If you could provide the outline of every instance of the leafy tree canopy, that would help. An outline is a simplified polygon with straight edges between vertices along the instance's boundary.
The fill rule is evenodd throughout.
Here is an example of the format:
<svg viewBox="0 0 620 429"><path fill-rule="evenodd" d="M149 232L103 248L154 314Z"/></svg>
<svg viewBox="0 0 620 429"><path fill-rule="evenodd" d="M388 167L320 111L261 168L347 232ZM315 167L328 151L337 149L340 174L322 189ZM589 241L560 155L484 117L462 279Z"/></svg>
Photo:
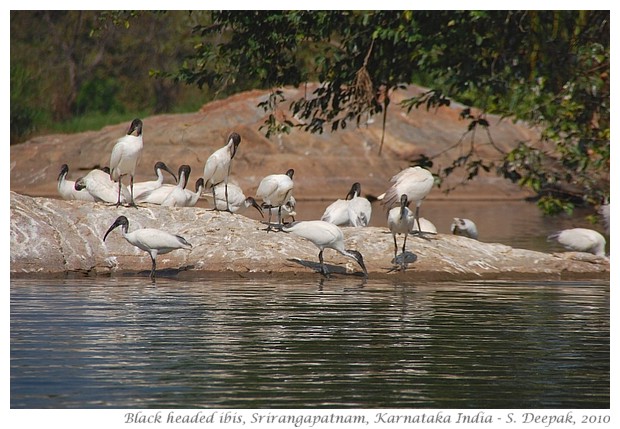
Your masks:
<svg viewBox="0 0 620 429"><path fill-rule="evenodd" d="M266 134L288 132L295 126L311 132L334 131L369 115L383 115L384 125L392 92L404 85L416 83L429 87L429 91L398 106L403 109L448 105L451 99L482 109L483 114L474 116L468 108L461 115L469 121L468 134L480 129L491 133L485 114L491 113L526 121L542 130L540 143L523 142L510 153L504 153L499 163L477 158L473 149L437 174L440 181L458 168L465 168L473 179L481 169L491 170L538 193L540 206L546 213L571 212L575 204L596 204L609 196L610 114L610 11L215 11L193 29L200 40L178 70L167 75L175 80L219 91L233 87L237 90L259 87L272 89L272 97L261 105L270 113L264 127ZM285 101L280 87L298 84L316 80L321 84L313 93L291 102L291 111L301 123L274 114L279 104ZM432 166L432 159L423 157L415 162Z"/></svg>

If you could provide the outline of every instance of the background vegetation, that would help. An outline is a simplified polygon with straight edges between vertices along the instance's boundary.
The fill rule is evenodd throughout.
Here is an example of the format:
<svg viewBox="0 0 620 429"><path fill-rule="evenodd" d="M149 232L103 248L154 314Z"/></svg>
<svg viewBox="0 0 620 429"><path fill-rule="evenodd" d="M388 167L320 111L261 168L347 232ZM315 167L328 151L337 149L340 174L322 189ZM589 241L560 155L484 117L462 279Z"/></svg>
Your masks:
<svg viewBox="0 0 620 429"><path fill-rule="evenodd" d="M336 131L371 115L384 117L397 109L432 108L456 101L481 110L463 109L462 116L469 121L458 144L465 149L452 165L436 172L439 183L456 169L465 169L473 179L480 171L492 171L539 193L538 204L545 213L571 212L576 204L596 205L609 196L610 116L610 11L229 11L207 12L11 12L11 143L35 133L52 129L58 124L86 123L88 117L97 116L109 122L109 116L130 111L145 114L194 109L205 102L251 88L271 89L271 98L261 106L270 114L262 129L267 134L286 133L295 127L311 132ZM492 144L492 129L484 117L488 112L526 121L542 130L540 142L523 142L498 163L479 158L468 137L479 131L487 134ZM424 95L392 107L389 95L400 86L415 83L430 88ZM285 100L280 87L318 80L320 88L298 100ZM433 159L422 157L411 162L432 167ZM296 119L280 114L290 107Z"/></svg>

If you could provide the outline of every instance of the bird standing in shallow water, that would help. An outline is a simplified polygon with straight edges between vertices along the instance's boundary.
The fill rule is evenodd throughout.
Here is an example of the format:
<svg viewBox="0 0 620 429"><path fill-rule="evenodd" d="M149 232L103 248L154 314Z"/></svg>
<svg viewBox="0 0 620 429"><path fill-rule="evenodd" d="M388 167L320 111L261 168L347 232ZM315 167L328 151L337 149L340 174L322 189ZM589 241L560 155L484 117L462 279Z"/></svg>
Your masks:
<svg viewBox="0 0 620 429"><path fill-rule="evenodd" d="M204 168L203 175L205 190L211 189L215 201L215 192L214 187L223 182L225 186L226 211L230 211L228 204L228 179L230 175L232 162L242 138L237 132L232 132L228 138L228 143L223 147L215 151L207 160Z"/></svg>
<svg viewBox="0 0 620 429"><path fill-rule="evenodd" d="M282 227L282 218L281 216L282 206L288 202L292 194L294 184L293 181L294 169L290 168L285 174L275 174L264 177L260 183L256 193L256 197L262 199L263 203L263 208L269 209L278 207L278 227ZM269 217L267 231L271 230L271 216ZM271 215L271 210L269 213Z"/></svg>
<svg viewBox="0 0 620 429"><path fill-rule="evenodd" d="M318 247L320 251L318 255L321 266L320 272L327 277L329 273L323 259L323 251L327 248L333 249L345 256L355 260L359 264L367 278L368 274L361 253L355 250L346 250L344 246L344 237L342 232L339 227L331 223L319 220L312 221L299 221L281 226L283 231L292 233L308 240Z"/></svg>
<svg viewBox="0 0 620 429"><path fill-rule="evenodd" d="M134 179L136 167L140 159L143 147L143 138L142 134L143 124L140 119L133 119L126 135L118 140L112 151L110 161L110 177L114 182L118 182L118 191L117 206L121 205L121 194L122 178L125 174L130 176L130 200L129 205L136 206L134 199Z"/></svg>
<svg viewBox="0 0 620 429"><path fill-rule="evenodd" d="M391 178L392 186L382 195L378 197L388 209L397 205L402 195L406 194L408 203L415 202L416 206L414 217L418 225L418 230L421 235L422 231L419 220L419 210L423 200L430 192L434 184L434 178L430 172L422 167L417 166L405 169Z"/></svg>
<svg viewBox="0 0 620 429"><path fill-rule="evenodd" d="M388 226L393 236L394 244L394 264L397 264L397 253L398 247L396 237L397 234L404 234L404 238L401 257L401 270L405 271L405 253L407 236L413 229L415 220L413 214L408 207L408 200L406 194L401 194L400 207L393 207L388 213L388 218L387 220Z"/></svg>
<svg viewBox="0 0 620 429"><path fill-rule="evenodd" d="M450 229L453 235L465 236L474 239L478 239L478 233L477 228L474 222L469 219L461 218L454 218L453 222Z"/></svg>
<svg viewBox="0 0 620 429"><path fill-rule="evenodd" d="M106 232L103 239L104 242L111 231L120 225L123 237L131 244L147 252L152 260L152 269L149 277L154 281L156 266L156 258L158 254L164 254L177 249L182 249L191 250L192 245L181 236L157 229L147 228L136 230L132 232L128 232L129 222L125 216L119 216Z"/></svg>
<svg viewBox="0 0 620 429"><path fill-rule="evenodd" d="M601 234L594 230L582 228L575 228L573 229L567 229L552 234L547 237L547 241L557 240L557 242L566 248L574 251L591 253L598 256L605 256L605 252L606 240Z"/></svg>

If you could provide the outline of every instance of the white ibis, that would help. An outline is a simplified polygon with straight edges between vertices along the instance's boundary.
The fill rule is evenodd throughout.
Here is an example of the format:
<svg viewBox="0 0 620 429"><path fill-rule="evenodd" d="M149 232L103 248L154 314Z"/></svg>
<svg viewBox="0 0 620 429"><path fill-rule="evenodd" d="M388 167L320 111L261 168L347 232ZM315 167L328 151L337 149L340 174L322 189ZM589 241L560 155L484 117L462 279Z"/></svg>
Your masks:
<svg viewBox="0 0 620 429"><path fill-rule="evenodd" d="M179 187L183 192L187 182L187 174L186 165L179 166L178 175L178 181L176 185L168 184L164 184L159 188L144 192L135 198L136 203L147 203L161 205L171 193Z"/></svg>
<svg viewBox="0 0 620 429"><path fill-rule="evenodd" d="M344 200L338 199L326 208L321 219L336 225L346 226L363 227L369 224L372 211L371 203L365 198L361 197L361 186L359 182L355 182L352 186L349 192Z"/></svg>
<svg viewBox="0 0 620 429"><path fill-rule="evenodd" d="M140 159L143 147L143 138L142 134L143 124L140 119L134 119L131 123L126 135L118 140L112 151L110 161L110 176L113 181L118 182L118 193L117 206L121 205L121 193L122 177L126 175L130 175L130 199L129 204L135 206L134 195L134 179L136 167ZM135 131L136 135L132 135Z"/></svg>
<svg viewBox="0 0 620 429"><path fill-rule="evenodd" d="M191 167L188 165L181 165L179 168L179 179L177 184L166 197L161 204L162 206L177 207L186 207L191 197L187 194L185 189L191 172Z"/></svg>
<svg viewBox="0 0 620 429"><path fill-rule="evenodd" d="M402 248L401 263L401 270L405 270L405 254L407 235L413 230L415 219L413 214L408 207L409 202L406 194L401 194L400 207L393 207L388 213L388 220L387 218L388 227L393 235L394 245L394 262L396 265L398 248L396 235L404 234L404 239ZM418 221L418 229L420 225ZM422 231L420 228L418 231Z"/></svg>
<svg viewBox="0 0 620 429"><path fill-rule="evenodd" d="M173 176L177 183L177 178L173 172L168 168L164 162L158 161L154 166L154 170L158 180L140 182L134 183L134 198L137 200L142 193L159 188L163 185L164 180L163 171L167 172Z"/></svg>
<svg viewBox="0 0 620 429"><path fill-rule="evenodd" d="M57 190L61 197L66 200L75 200L90 201L94 203L95 199L86 189L76 190L75 187L75 181L65 179L68 174L69 168L67 164L63 164L61 167L61 171L58 177Z"/></svg>
<svg viewBox="0 0 620 429"><path fill-rule="evenodd" d="M197 203L201 195L204 188L204 180L201 176L195 183L195 191L191 191L187 189L184 190L187 198L186 203L186 207L194 207Z"/></svg>
<svg viewBox="0 0 620 429"><path fill-rule="evenodd" d="M273 215L277 216L278 211L281 209L281 218L282 224L290 216L294 222L297 215L295 209L296 205L296 201L293 195L290 196L286 203L280 207L276 208L267 208L268 214L270 217Z"/></svg>
<svg viewBox="0 0 620 429"><path fill-rule="evenodd" d="M472 220L463 218L455 218L451 225L450 229L453 235L463 236L474 239L478 239L478 231L476 225Z"/></svg>
<svg viewBox="0 0 620 429"><path fill-rule="evenodd" d="M213 194L215 195L214 208L217 210L226 210L227 205L231 213L240 213L253 206L261 215L263 217L263 211L256 201L253 197L246 197L241 188L236 184L232 183L228 183L228 204L226 200L226 189L224 184L217 185L213 189ZM208 200L212 198L211 196L207 196Z"/></svg>
<svg viewBox="0 0 620 429"><path fill-rule="evenodd" d="M259 185L255 196L263 201L263 207L268 209L278 207L278 226L282 226L282 219L281 215L282 207L289 199L292 194L294 184L293 181L294 169L290 168L285 174L273 174L263 178ZM268 226L267 230L271 230L271 216L269 216Z"/></svg>
<svg viewBox="0 0 620 429"><path fill-rule="evenodd" d="M230 176L232 161L235 155L241 140L239 133L233 132L228 138L227 144L223 147L215 151L207 160L205 164L203 175L205 183L205 189L212 189L213 197L215 201L215 192L213 188L224 181L225 189L226 211L230 211L228 204L228 196L227 192L228 178Z"/></svg>
<svg viewBox="0 0 620 429"><path fill-rule="evenodd" d="M599 256L605 256L606 239L601 234L594 230L582 228L574 228L560 231L552 234L547 237L548 242L549 241L555 240L564 247L570 250L581 252L587 252Z"/></svg>
<svg viewBox="0 0 620 429"><path fill-rule="evenodd" d="M323 256L323 251L328 248L335 250L345 256L355 260L361 267L366 278L368 275L363 259L362 254L356 250L346 250L344 246L344 237L341 229L337 226L328 222L317 220L310 221L299 221L281 226L283 231L292 233L308 240L320 249L318 256L321 266L320 272L325 276L329 276L329 272L324 263Z"/></svg>
<svg viewBox="0 0 620 429"><path fill-rule="evenodd" d="M158 254L164 254L177 249L184 249L189 250L193 247L185 238L162 230L151 228L145 228L136 230L132 232L128 232L129 222L125 216L119 216L106 232L103 239L104 242L111 231L120 225L123 237L131 244L145 251L150 255L152 262L152 267L150 277L154 280L156 267L156 258Z"/></svg>
<svg viewBox="0 0 620 429"><path fill-rule="evenodd" d="M420 217L419 220L420 225L422 229L420 231L433 234L437 234L437 229L435 225L430 221L423 217ZM419 232L418 226L414 221L413 229L412 227L411 233L415 233Z"/></svg>
<svg viewBox="0 0 620 429"><path fill-rule="evenodd" d="M96 202L105 202L113 204L117 201L118 197L117 192L117 185L110 177L109 170L105 168L103 169L94 169L84 176L76 180L74 187L79 191L85 190L93 197ZM129 192L125 186L121 184L121 203L128 203L131 197Z"/></svg>
<svg viewBox="0 0 620 429"><path fill-rule="evenodd" d="M408 203L415 202L416 206L415 213L415 218L418 225L418 231L422 230L419 220L419 210L423 200L430 192L434 184L434 179L431 173L422 167L417 166L405 169L391 178L392 186L382 195L377 198L383 200L383 204L388 208L392 208L396 205L403 194L406 194Z"/></svg>

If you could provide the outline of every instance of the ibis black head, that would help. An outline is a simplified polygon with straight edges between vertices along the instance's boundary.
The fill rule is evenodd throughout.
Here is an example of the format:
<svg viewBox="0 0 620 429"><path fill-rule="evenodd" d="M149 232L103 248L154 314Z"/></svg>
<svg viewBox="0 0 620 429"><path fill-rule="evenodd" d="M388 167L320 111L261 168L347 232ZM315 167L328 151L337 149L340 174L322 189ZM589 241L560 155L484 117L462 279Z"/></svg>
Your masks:
<svg viewBox="0 0 620 429"><path fill-rule="evenodd" d="M202 177L198 179L197 180L195 184L195 191L198 192L202 188L204 188L204 180Z"/></svg>
<svg viewBox="0 0 620 429"><path fill-rule="evenodd" d="M174 174L167 166L164 162L160 161L159 161L155 164L154 168L155 174L158 175L158 170L163 170L167 172L172 175L176 182L178 183L177 177Z"/></svg>
<svg viewBox="0 0 620 429"><path fill-rule="evenodd" d="M103 166L105 167L98 168L102 171L107 174L111 174L109 173L111 172L109 167L107 166Z"/></svg>
<svg viewBox="0 0 620 429"><path fill-rule="evenodd" d="M59 179L64 175L68 174L69 168L67 164L63 164L61 167L61 170L57 180L61 180Z"/></svg>
<svg viewBox="0 0 620 429"><path fill-rule="evenodd" d="M359 182L355 182L352 186L350 190L345 199L348 200L352 199L356 196L360 196L361 194L361 185Z"/></svg>
<svg viewBox="0 0 620 429"><path fill-rule="evenodd" d="M181 165L178 171L179 181L183 176L185 181L184 188L187 184L191 171L191 167L188 165Z"/></svg>
<svg viewBox="0 0 620 429"><path fill-rule="evenodd" d="M347 250L348 253L355 258L358 263L362 269L366 277L368 277L368 273L364 263L362 254L356 250Z"/></svg>
<svg viewBox="0 0 620 429"><path fill-rule="evenodd" d="M85 184L82 176L75 181L74 188L75 190L80 191L86 188L86 184Z"/></svg>
<svg viewBox="0 0 620 429"><path fill-rule="evenodd" d="M292 169L288 169L286 173L287 176L292 179L294 174L294 169L290 168Z"/></svg>
<svg viewBox="0 0 620 429"><path fill-rule="evenodd" d="M128 219L124 216L119 216L106 232L104 236L103 241L105 241L109 233L117 227L121 225L125 233L129 232L128 231L129 223Z"/></svg>
<svg viewBox="0 0 620 429"><path fill-rule="evenodd" d="M142 133L143 124L141 120L136 118L132 121L128 130L127 135L131 135L134 131L136 132L136 136L140 136Z"/></svg>
<svg viewBox="0 0 620 429"><path fill-rule="evenodd" d="M235 132L234 132L232 133L231 133L228 139L229 143L232 139L233 146L232 147L232 152L231 159L235 156L237 149L241 141L241 138L239 134Z"/></svg>

